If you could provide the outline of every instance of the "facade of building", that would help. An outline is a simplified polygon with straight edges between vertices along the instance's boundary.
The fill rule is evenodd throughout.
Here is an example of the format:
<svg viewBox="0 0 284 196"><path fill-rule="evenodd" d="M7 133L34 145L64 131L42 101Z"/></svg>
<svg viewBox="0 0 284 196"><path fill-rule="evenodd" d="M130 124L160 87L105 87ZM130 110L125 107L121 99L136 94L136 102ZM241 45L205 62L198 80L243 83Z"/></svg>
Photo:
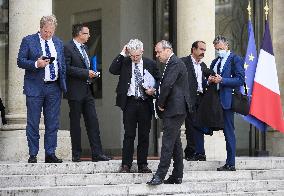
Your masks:
<svg viewBox="0 0 284 196"><path fill-rule="evenodd" d="M132 38L138 38L144 42L144 55L150 58L154 57L153 47L158 40L167 39L172 42L177 55L181 57L189 54L192 43L196 40L204 40L207 44L207 49L204 60L208 67L215 56L215 52L212 42L216 34L222 34L228 37L231 43L231 49L243 57L245 53L247 40L247 9L248 1L228 0L143 0L87 0L83 1L71 0L0 0L0 96L4 102L7 110L8 125L3 126L0 130L0 148L5 150L0 151L0 160L23 160L22 151L26 151L25 124L25 117L26 113L25 98L22 91L24 71L17 67L16 59L22 37L39 31L39 20L44 15L55 14L58 20L58 26L56 33L65 43L71 39L71 30L73 25L79 23L85 23L90 26L91 38L88 43L92 56L96 56L98 60L98 69L102 74L101 78L94 87L96 94L96 105L101 131L102 143L105 152L112 155L120 155L124 131L122 120L122 113L119 108L115 106L115 90L118 78L108 72L109 66L113 58L119 53L126 42ZM270 155L277 156L284 156L283 144L284 135L271 129L265 134L261 134L252 128L250 133L250 125L236 115L235 123L237 139L237 155L258 155L266 149ZM284 24L280 21L284 14L284 0L269 0L269 18L282 100L284 100L284 56L280 54L284 49ZM59 136L59 152L67 158L71 154L65 150L64 146L70 147L69 128L69 108L65 99L62 103L61 122L61 130ZM266 1L251 0L253 11L252 19L254 24L256 41L259 49L262 37L264 22L263 8ZM160 127L160 121L154 120L150 136L150 155L156 155L159 147ZM217 134L209 140L222 148L224 141L222 134ZM83 130L84 151L87 155L89 149L86 134ZM224 152L225 148L219 151Z"/></svg>

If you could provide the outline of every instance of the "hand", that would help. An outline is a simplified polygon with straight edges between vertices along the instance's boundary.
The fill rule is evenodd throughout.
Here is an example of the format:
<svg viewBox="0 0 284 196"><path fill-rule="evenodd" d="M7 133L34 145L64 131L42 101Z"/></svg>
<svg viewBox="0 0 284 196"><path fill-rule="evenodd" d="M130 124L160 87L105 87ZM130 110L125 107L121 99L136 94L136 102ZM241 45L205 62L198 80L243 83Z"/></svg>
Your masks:
<svg viewBox="0 0 284 196"><path fill-rule="evenodd" d="M151 96L155 94L156 90L157 89L151 87L145 90L146 94Z"/></svg>
<svg viewBox="0 0 284 196"><path fill-rule="evenodd" d="M215 83L217 83L217 84L221 82L222 81L222 77L218 74L216 74L215 77Z"/></svg>
<svg viewBox="0 0 284 196"><path fill-rule="evenodd" d="M129 56L129 51L128 53L127 45L125 45L122 50L121 53L123 53L127 56Z"/></svg>
<svg viewBox="0 0 284 196"><path fill-rule="evenodd" d="M215 76L210 75L208 78L208 83L215 83Z"/></svg>
<svg viewBox="0 0 284 196"><path fill-rule="evenodd" d="M163 112L164 110L164 108L162 108L159 106L158 105L158 109Z"/></svg>
<svg viewBox="0 0 284 196"><path fill-rule="evenodd" d="M89 70L89 78L91 78L91 79L97 76L96 74L97 73L92 70Z"/></svg>
<svg viewBox="0 0 284 196"><path fill-rule="evenodd" d="M38 58L36 62L37 62L37 67L39 68L43 68L47 66L49 64L50 60L51 59L47 59L43 60L41 56L40 58Z"/></svg>

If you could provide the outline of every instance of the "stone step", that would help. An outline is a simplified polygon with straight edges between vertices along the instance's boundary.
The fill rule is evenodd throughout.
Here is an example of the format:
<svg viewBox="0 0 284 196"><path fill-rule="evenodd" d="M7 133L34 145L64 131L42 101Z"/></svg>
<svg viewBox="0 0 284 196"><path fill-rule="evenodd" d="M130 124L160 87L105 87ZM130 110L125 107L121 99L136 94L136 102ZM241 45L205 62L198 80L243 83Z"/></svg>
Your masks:
<svg viewBox="0 0 284 196"><path fill-rule="evenodd" d="M34 186L41 187L47 186L51 187L58 186L77 186L100 185L107 185L130 184L144 184L151 179L153 174L129 173L130 174L114 173L97 173L93 174L64 174L42 175L4 175L0 176L0 188L19 187L28 187L32 184ZM284 170L240 170L235 172L206 171L186 171L184 174L183 182L210 182L221 181L262 180L280 180L284 179Z"/></svg>
<svg viewBox="0 0 284 196"><path fill-rule="evenodd" d="M189 194L171 194L174 196L282 196L284 195L284 191L282 190L278 191L265 191L247 192L242 192L224 193L205 193L195 194L197 193ZM159 194L161 195L147 195L150 196L165 196L167 195L163 195Z"/></svg>
<svg viewBox="0 0 284 196"><path fill-rule="evenodd" d="M79 162L81 163L66 162L59 164L54 164L38 163L34 164L22 163L0 163L0 175L34 175L57 174L82 174L105 173L111 173L118 172L119 168L121 164L121 160L113 160L108 162L99 162L95 163L91 162ZM238 157L236 160L236 166L237 170L256 170L279 169L284 169L284 158L273 157L265 158L260 158ZM184 161L184 171L216 171L216 168L222 166L225 162L217 161L196 162L188 161ZM158 160L149 160L149 167L154 171L156 170L159 162ZM137 166L134 162L133 167L133 171L137 171Z"/></svg>
<svg viewBox="0 0 284 196"><path fill-rule="evenodd" d="M114 185L100 185L78 186L68 186L48 187L50 186L42 187L31 187L19 188L15 187L11 188L0 188L0 196L19 196L17 195L26 196L30 196L34 195L41 196L60 195L69 196L104 195L155 195L182 194L186 195L193 194L199 194L203 193L207 194L212 193L212 195L228 193L252 192L252 193L261 191L265 192L270 191L284 191L284 180L257 180L249 181L243 180L245 181L231 181L227 182L223 181L213 182L189 182L183 183L179 185L167 185L163 184L158 186L149 186L145 184L136 184Z"/></svg>

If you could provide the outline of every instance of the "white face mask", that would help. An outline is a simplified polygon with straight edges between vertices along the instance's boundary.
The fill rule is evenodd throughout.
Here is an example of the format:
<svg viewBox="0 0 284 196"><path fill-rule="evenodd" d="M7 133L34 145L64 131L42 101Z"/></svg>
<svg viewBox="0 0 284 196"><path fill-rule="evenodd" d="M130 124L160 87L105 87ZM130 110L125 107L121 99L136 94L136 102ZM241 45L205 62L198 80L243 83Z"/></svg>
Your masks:
<svg viewBox="0 0 284 196"><path fill-rule="evenodd" d="M218 50L217 53L218 56L222 58L224 58L225 57L227 52L225 51L227 50Z"/></svg>

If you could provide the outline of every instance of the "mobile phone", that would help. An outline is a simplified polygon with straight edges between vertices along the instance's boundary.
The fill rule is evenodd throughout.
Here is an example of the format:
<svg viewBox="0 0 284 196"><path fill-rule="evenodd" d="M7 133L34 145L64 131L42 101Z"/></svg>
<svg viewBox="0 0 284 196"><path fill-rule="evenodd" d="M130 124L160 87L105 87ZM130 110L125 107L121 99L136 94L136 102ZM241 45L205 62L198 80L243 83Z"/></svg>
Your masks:
<svg viewBox="0 0 284 196"><path fill-rule="evenodd" d="M42 60L50 59L49 60L51 61L49 63L51 64L55 59L55 57L52 57L42 56Z"/></svg>

